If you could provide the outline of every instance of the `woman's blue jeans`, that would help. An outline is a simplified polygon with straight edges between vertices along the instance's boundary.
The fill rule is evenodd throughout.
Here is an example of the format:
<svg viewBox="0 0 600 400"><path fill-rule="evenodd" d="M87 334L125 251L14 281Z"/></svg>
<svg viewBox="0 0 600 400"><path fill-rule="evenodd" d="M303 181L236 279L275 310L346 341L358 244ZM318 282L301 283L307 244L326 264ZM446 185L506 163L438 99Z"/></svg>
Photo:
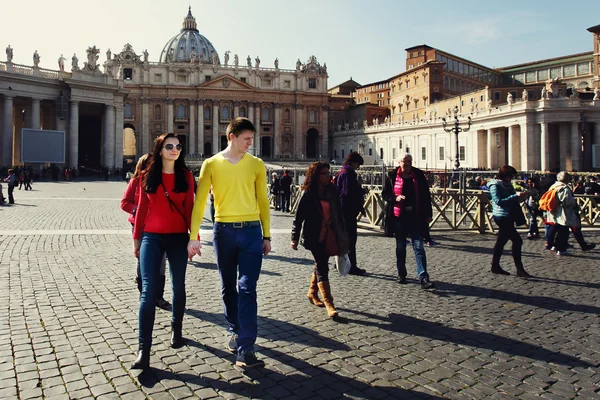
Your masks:
<svg viewBox="0 0 600 400"><path fill-rule="evenodd" d="M159 284L161 264L165 251L169 260L169 268L172 286L172 327L181 328L186 303L185 278L187 263L187 246L190 236L186 233L178 233L164 234L144 232L141 239L140 260L142 287L139 316L139 331L138 336L140 346L144 349L150 349L152 342L152 334L155 316L156 294L159 289Z"/></svg>
<svg viewBox="0 0 600 400"><path fill-rule="evenodd" d="M225 317L229 325L230 332L238 334L237 345L238 354L244 354L249 351L253 351L257 336L257 294L256 289L262 265L262 230L261 226L235 227L230 223L215 222L213 230L214 234L213 242L222 286L221 288Z"/></svg>

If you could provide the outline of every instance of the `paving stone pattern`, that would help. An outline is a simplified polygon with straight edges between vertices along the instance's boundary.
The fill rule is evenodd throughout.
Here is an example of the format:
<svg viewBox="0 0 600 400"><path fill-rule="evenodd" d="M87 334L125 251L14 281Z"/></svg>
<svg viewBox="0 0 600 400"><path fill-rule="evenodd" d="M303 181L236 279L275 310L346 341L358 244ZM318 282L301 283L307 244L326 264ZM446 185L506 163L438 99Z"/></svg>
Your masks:
<svg viewBox="0 0 600 400"><path fill-rule="evenodd" d="M245 372L233 366L234 358L225 348L227 338L220 297L220 285L209 231L203 231L204 254L187 265L187 309L184 321L185 348L170 349L170 313L157 310L150 372L142 373L128 370L137 349L138 294L134 282L135 265L129 226L118 202L126 185L122 182L75 182L71 183L36 183L32 192L15 191L16 205L0 208L0 399L182 399L189 398L334 399L489 398L600 399L600 290L600 252L583 253L575 248L573 256L560 258L542 249L541 241L524 241L524 263L534 279L525 280L512 276L496 276L488 273L494 236L446 232L433 234L441 244L427 250L430 275L437 289L425 292L416 284L412 251L408 254L409 285L395 283L395 241L376 232L363 231L358 238L358 263L370 272L369 277L342 277L331 271L331 285L337 308L349 321L341 324L328 319L325 310L310 305L305 297L313 263L307 251L289 249L289 231L293 217L273 211L273 253L265 258L259 285L259 356L266 360L266 369ZM501 264L514 273L508 250ZM585 232L591 242L600 243L598 232Z"/></svg>

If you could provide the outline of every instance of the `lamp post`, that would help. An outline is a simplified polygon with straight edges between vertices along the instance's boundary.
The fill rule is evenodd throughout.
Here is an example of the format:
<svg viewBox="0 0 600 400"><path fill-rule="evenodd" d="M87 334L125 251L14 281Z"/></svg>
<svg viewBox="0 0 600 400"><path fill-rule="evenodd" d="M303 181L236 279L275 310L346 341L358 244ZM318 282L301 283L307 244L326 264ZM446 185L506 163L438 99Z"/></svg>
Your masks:
<svg viewBox="0 0 600 400"><path fill-rule="evenodd" d="M442 122L443 128L446 132L455 132L456 145L455 169L459 169L460 165L459 156L459 136L458 136L460 132L468 132L472 123L472 120L470 116L468 116L467 127L461 127L458 117L458 106L455 106L453 110L454 123L447 128L448 124L445 118L442 118Z"/></svg>

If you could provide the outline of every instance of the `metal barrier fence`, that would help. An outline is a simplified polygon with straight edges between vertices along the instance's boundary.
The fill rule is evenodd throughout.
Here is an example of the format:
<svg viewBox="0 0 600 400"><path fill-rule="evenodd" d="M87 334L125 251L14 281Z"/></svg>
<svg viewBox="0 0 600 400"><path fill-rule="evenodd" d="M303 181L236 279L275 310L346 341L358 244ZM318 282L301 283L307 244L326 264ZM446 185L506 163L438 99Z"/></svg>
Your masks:
<svg viewBox="0 0 600 400"><path fill-rule="evenodd" d="M481 233L495 233L497 228L492 215L489 192L476 190L462 192L458 190L431 188L431 192L433 212L433 218L430 224L431 230L443 231L447 230L458 231L469 231ZM368 227L379 228L383 226L386 208L385 203L381 195L382 185L363 185L367 192L364 205L365 216L360 215L357 220ZM587 195L575 195L579 207L582 226L594 226L600 221L600 197ZM291 193L291 205L290 212L295 213L300 199L301 189L299 185L293 185ZM541 218L537 218L539 226L543 225ZM524 203L522 204L523 210L526 216L527 214Z"/></svg>

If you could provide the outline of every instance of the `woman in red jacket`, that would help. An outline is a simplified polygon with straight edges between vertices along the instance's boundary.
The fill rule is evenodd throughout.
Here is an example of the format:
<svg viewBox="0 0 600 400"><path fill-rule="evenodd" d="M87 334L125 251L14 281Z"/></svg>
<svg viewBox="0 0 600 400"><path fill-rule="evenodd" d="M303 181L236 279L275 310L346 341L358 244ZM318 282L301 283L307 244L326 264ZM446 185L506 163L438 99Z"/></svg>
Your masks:
<svg viewBox="0 0 600 400"><path fill-rule="evenodd" d="M121 209L129 214L128 220L131 224L133 229L140 187L139 183L142 172L146 169L148 160L152 158L152 154L148 153L140 157L136 166L135 172L127 187L121 202ZM166 266L166 254L165 254L161 263L159 282L159 289L157 293L156 306L164 310L169 311L171 310L169 302L164 299L165 278ZM138 290L141 297L142 288L142 284L139 259L137 259L136 280Z"/></svg>
<svg viewBox="0 0 600 400"><path fill-rule="evenodd" d="M140 181L141 184L134 225L134 254L139 257L142 281L142 291L139 315L139 354L131 369L145 369L149 367L152 333L155 316L154 300L158 290L160 275L160 264L165 251L169 260L173 296L171 348L179 348L185 343L182 334L182 322L185 309L186 296L185 289L185 277L187 262L187 246L189 238L189 229L194 199L194 178L186 167L181 144L177 136L171 132L160 136L156 139L152 158Z"/></svg>

